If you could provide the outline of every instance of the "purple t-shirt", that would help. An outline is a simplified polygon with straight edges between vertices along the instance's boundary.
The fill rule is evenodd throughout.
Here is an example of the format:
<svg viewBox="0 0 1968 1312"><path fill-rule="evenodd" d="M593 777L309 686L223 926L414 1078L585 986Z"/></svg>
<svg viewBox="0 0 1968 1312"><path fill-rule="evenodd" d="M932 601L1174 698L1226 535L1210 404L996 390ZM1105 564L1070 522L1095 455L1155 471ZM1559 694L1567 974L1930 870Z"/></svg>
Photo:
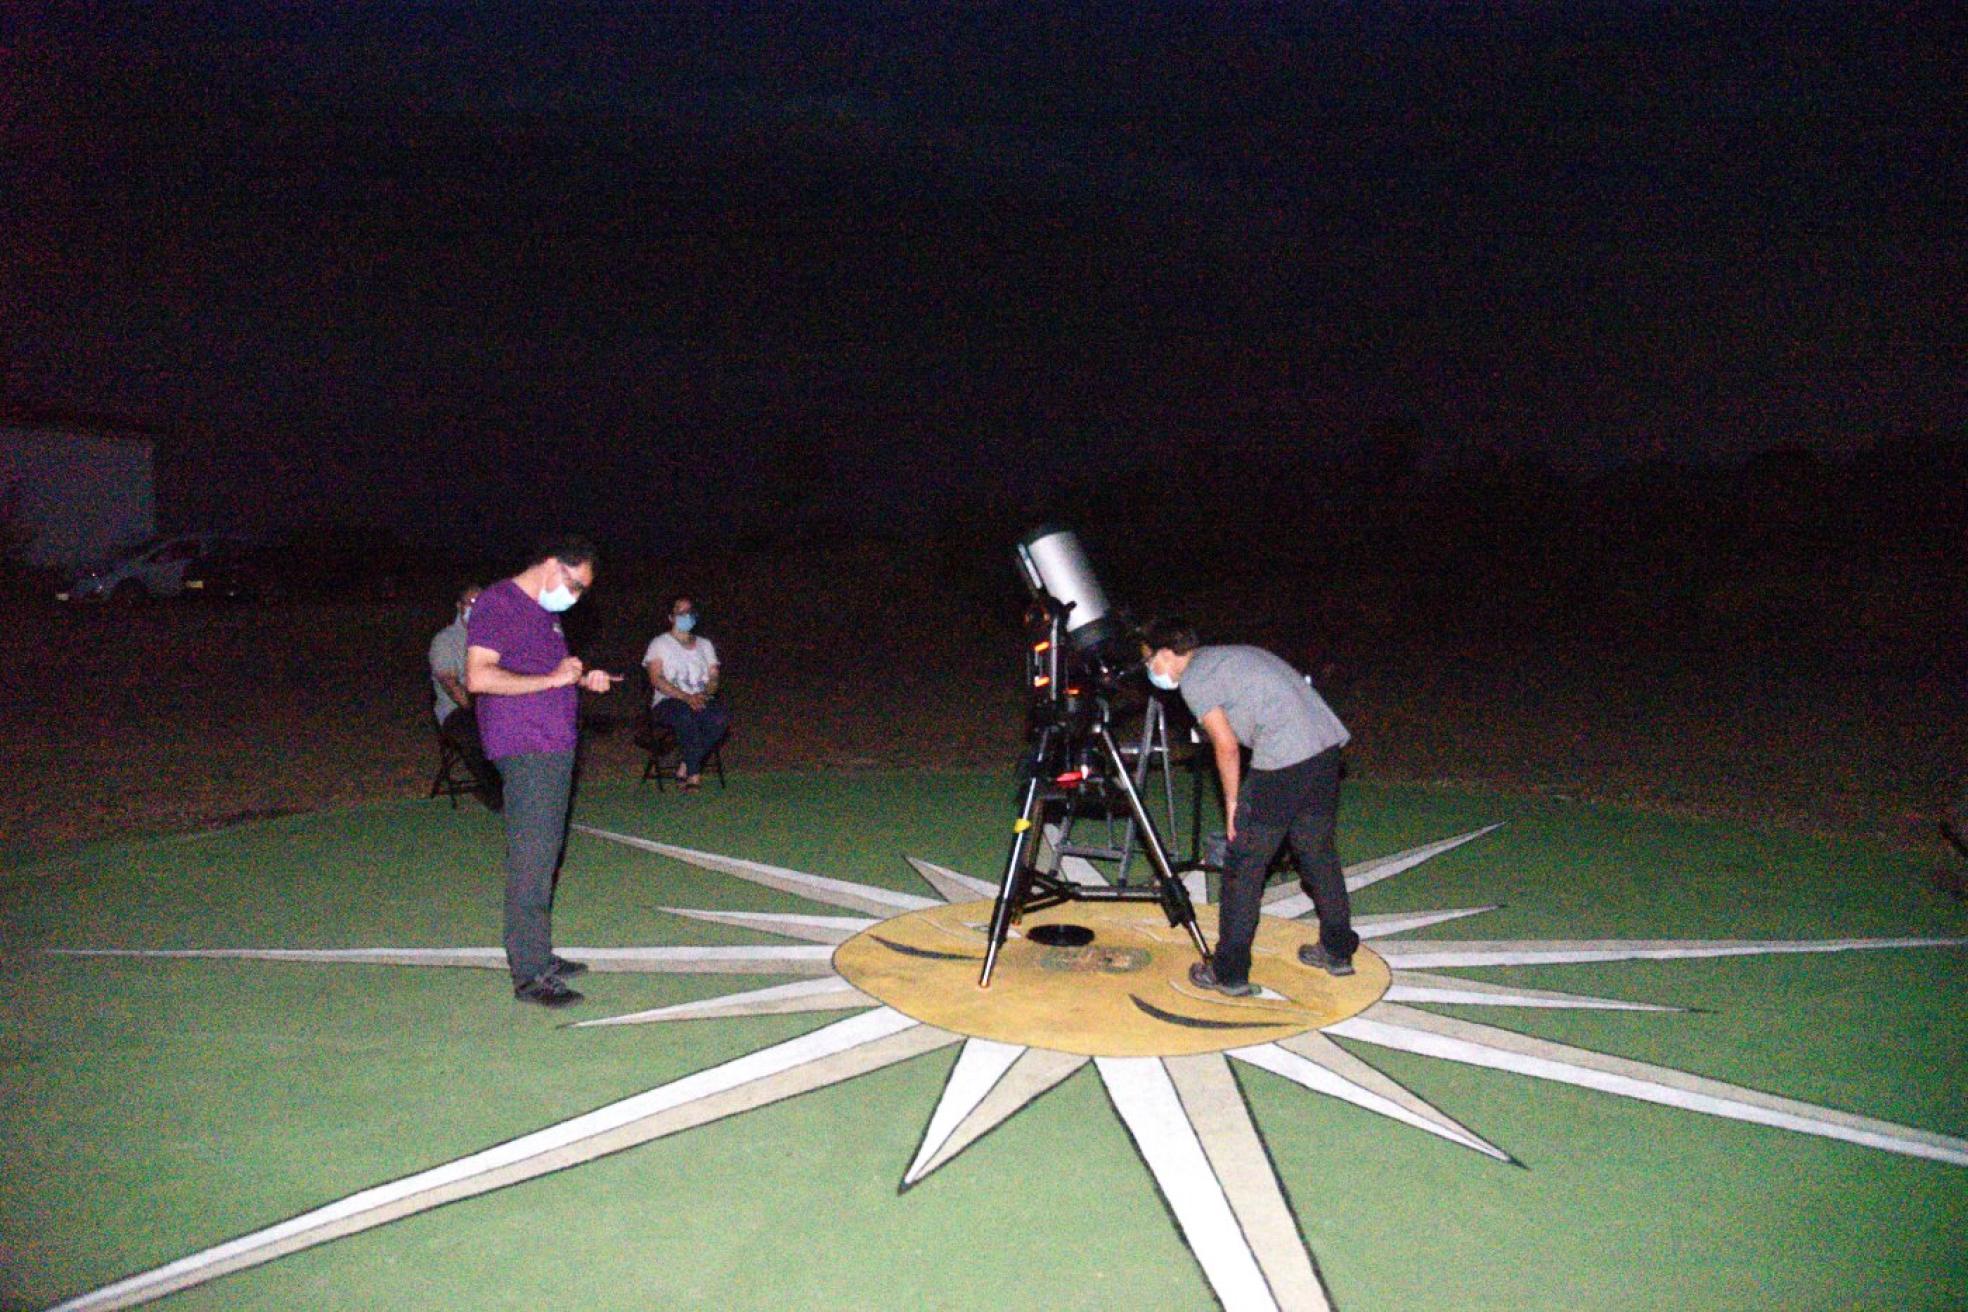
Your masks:
<svg viewBox="0 0 1968 1312"><path fill-rule="evenodd" d="M502 669L520 675L549 675L569 653L558 619L508 578L484 590L473 605L467 627L468 645L496 651ZM526 694L513 695L485 694L474 699L478 727L486 756L492 760L525 753L572 752L575 748L579 689L573 685Z"/></svg>

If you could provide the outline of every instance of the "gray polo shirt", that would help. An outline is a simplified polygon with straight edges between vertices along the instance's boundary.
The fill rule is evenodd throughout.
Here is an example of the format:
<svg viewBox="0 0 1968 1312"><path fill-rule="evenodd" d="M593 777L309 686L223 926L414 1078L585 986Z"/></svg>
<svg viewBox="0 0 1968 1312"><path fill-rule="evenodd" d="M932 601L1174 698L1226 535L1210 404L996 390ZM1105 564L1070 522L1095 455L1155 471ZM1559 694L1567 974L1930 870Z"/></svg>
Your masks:
<svg viewBox="0 0 1968 1312"><path fill-rule="evenodd" d="M1256 646L1199 646L1180 680L1179 689L1184 701L1199 721L1211 710L1221 707L1238 742L1252 751L1251 769L1274 770L1293 765L1348 741L1351 735L1309 681L1281 658Z"/></svg>
<svg viewBox="0 0 1968 1312"><path fill-rule="evenodd" d="M434 712L440 726L448 716L458 705L436 676L440 672L451 673L462 683L467 659L467 630L465 622L461 617L438 632L430 642L428 660L434 697Z"/></svg>

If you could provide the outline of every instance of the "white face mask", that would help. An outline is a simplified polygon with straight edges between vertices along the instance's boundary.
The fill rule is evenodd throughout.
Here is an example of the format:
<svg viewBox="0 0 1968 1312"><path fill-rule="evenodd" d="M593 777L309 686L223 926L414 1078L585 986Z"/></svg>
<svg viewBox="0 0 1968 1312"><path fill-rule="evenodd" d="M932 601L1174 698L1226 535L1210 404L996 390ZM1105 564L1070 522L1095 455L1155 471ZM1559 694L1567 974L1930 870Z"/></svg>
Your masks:
<svg viewBox="0 0 1968 1312"><path fill-rule="evenodd" d="M566 580L567 568L562 564L562 581L554 587L542 591L539 598L539 603L544 609L555 613L564 612L576 603L580 596L569 585Z"/></svg>

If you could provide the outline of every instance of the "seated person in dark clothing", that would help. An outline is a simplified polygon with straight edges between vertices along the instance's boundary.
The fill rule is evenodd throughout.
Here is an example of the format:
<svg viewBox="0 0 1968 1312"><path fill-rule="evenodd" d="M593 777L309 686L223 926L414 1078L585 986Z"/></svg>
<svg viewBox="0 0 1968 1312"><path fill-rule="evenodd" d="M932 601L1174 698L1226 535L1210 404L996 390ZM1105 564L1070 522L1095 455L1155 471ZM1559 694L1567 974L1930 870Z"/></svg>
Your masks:
<svg viewBox="0 0 1968 1312"><path fill-rule="evenodd" d="M720 675L717 653L710 640L695 633L698 616L691 596L680 595L672 599L669 609L669 628L652 639L643 658L653 692L651 715L657 724L669 727L675 734L682 759L677 768L677 778L688 791L700 787L702 765L730 729L726 710L716 698Z"/></svg>
<svg viewBox="0 0 1968 1312"><path fill-rule="evenodd" d="M488 808L497 813L502 807L502 780L496 768L491 765L482 748L472 698L464 684L467 644L466 621L481 589L475 584L466 584L457 595L454 621L436 634L429 645L428 661L434 697L433 708L440 732L446 740L458 748L477 785L476 794Z"/></svg>

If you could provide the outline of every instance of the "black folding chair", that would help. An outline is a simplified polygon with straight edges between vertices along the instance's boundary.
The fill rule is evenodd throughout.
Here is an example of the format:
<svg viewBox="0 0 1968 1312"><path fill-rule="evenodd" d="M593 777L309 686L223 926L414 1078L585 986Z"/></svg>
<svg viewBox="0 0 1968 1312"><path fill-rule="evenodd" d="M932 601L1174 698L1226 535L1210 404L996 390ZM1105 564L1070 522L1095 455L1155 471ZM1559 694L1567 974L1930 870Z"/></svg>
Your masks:
<svg viewBox="0 0 1968 1312"><path fill-rule="evenodd" d="M438 729L436 736L440 749L439 765L426 798L432 799L442 796L449 796L453 810L458 808L458 796L476 793L478 785L467 764L462 750Z"/></svg>
<svg viewBox="0 0 1968 1312"><path fill-rule="evenodd" d="M660 792L666 792L668 782L675 782L675 771L683 760L674 729L654 717L646 675L641 679L645 700L634 742L646 754L640 784L655 780ZM715 774L720 791L727 787L722 756L723 740L719 741L705 761L706 768ZM724 695L721 691L717 696L722 701Z"/></svg>

